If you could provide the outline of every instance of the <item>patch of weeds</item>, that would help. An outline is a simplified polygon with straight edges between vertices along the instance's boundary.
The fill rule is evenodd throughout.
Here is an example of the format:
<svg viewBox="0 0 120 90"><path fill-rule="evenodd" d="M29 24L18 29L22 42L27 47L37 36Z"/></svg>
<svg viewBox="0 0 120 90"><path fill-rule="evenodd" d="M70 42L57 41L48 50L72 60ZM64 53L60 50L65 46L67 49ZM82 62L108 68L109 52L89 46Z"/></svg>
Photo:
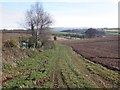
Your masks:
<svg viewBox="0 0 120 90"><path fill-rule="evenodd" d="M120 75L118 73L112 70L106 68L98 64L93 63L93 62L87 60L83 62L85 63L83 64L85 64L87 69L94 74L96 74L103 78L104 79L108 81L113 83L113 82L117 84L117 83L119 79L118 76Z"/></svg>
<svg viewBox="0 0 120 90"><path fill-rule="evenodd" d="M4 85L3 84L3 89L8 88L9 90L9 88L13 89L20 88L21 84L22 86L24 82L25 84L25 77L23 75L22 77L18 77L14 79L9 81Z"/></svg>
<svg viewBox="0 0 120 90"><path fill-rule="evenodd" d="M42 89L45 90L49 90L47 89L52 88L52 86L51 82L47 81L49 82L46 82L46 83L42 85Z"/></svg>
<svg viewBox="0 0 120 90"><path fill-rule="evenodd" d="M95 70L89 65L87 63L86 67L92 74L96 74Z"/></svg>
<svg viewBox="0 0 120 90"><path fill-rule="evenodd" d="M27 80L32 80L33 81L41 78L41 73L37 72L34 72L30 74L26 79Z"/></svg>

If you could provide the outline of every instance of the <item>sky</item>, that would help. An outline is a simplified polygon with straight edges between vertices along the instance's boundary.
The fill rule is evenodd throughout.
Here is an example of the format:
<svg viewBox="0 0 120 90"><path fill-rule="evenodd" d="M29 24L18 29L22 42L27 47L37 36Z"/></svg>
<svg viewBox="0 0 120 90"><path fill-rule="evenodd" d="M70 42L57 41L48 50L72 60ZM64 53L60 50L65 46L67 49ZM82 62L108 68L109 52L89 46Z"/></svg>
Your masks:
<svg viewBox="0 0 120 90"><path fill-rule="evenodd" d="M54 21L53 25L50 27L71 27L78 28L85 27L102 28L106 27L111 28L119 27L118 26L118 1L120 0L42 0L44 1L38 0L1 0L0 3L0 29L13 29L24 28L21 24L25 23L24 22L25 14L26 10L29 10L31 5L32 5L36 2L42 2L42 3L44 10L48 12L52 17Z"/></svg>

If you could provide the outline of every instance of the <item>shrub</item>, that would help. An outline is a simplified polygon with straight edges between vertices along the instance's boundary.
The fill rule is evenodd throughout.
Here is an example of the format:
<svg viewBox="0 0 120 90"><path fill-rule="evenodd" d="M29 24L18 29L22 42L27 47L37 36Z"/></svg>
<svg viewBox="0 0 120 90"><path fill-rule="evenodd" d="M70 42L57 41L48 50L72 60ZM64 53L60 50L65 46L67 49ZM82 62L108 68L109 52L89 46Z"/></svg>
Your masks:
<svg viewBox="0 0 120 90"><path fill-rule="evenodd" d="M6 47L14 47L19 48L20 46L19 47L19 42L15 40L7 40L3 42L3 46Z"/></svg>
<svg viewBox="0 0 120 90"><path fill-rule="evenodd" d="M52 41L48 41L46 42L42 42L43 45L42 46L44 50L51 49L55 48L54 42Z"/></svg>
<svg viewBox="0 0 120 90"><path fill-rule="evenodd" d="M30 37L28 40L28 47L30 48L34 48L35 47L36 39L35 37Z"/></svg>

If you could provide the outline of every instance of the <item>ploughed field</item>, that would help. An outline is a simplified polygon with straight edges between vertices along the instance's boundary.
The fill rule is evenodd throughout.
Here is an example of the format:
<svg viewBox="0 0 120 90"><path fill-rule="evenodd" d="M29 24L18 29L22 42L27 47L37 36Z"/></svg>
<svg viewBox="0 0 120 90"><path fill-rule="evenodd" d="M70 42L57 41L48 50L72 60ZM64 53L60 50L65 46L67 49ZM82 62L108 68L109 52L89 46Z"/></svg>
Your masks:
<svg viewBox="0 0 120 90"><path fill-rule="evenodd" d="M2 42L3 41L11 39L19 40L20 38L24 39L22 38L27 39L31 36L31 35L30 31L26 30L2 30L4 31L0 31L2 32L0 33L2 38Z"/></svg>
<svg viewBox="0 0 120 90"><path fill-rule="evenodd" d="M108 68L115 70L120 70L118 63L120 59L118 51L119 50L118 43L118 36L110 36L108 37L98 38L82 40L71 41L67 41L63 42L65 44L72 47L75 52L76 52L85 58L89 60L102 65Z"/></svg>

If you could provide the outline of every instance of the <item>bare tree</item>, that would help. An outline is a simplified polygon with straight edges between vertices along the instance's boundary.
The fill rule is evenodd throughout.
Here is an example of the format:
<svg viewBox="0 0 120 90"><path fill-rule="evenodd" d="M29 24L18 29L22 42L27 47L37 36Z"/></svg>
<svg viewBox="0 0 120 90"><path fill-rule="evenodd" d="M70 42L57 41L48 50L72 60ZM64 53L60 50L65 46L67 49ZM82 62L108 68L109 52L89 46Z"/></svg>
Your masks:
<svg viewBox="0 0 120 90"><path fill-rule="evenodd" d="M47 28L52 24L52 19L49 13L45 12L41 3L37 2L35 4L31 6L31 9L26 12L25 22L25 26L31 30L32 34L32 36L36 37L36 40L37 42L40 35L41 32Z"/></svg>
<svg viewBox="0 0 120 90"><path fill-rule="evenodd" d="M34 32L35 27L35 23L33 11L31 10L30 10L26 12L25 25L25 27L31 30L32 31L32 35L34 35L35 31Z"/></svg>

